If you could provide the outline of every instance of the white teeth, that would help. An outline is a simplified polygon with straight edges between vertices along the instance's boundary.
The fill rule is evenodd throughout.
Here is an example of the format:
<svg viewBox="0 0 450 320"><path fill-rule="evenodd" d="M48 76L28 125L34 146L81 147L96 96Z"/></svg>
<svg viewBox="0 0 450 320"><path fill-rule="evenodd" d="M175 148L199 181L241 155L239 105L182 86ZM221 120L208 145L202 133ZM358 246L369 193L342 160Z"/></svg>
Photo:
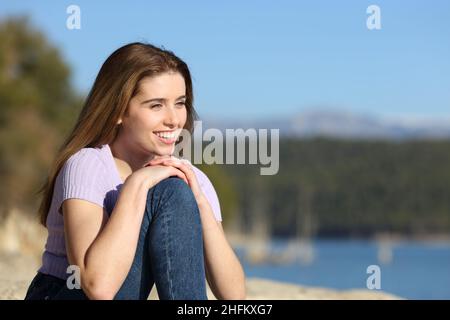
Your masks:
<svg viewBox="0 0 450 320"><path fill-rule="evenodd" d="M170 132L172 133L166 132L155 132L156 135L164 139L172 139L176 138L177 135L176 132Z"/></svg>

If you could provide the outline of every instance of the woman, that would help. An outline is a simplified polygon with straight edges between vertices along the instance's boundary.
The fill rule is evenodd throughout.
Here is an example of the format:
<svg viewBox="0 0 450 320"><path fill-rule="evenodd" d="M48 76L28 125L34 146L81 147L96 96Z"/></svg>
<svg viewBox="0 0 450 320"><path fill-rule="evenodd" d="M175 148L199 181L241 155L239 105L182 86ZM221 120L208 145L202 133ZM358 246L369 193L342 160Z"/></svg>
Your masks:
<svg viewBox="0 0 450 320"><path fill-rule="evenodd" d="M227 241L222 228L219 203L213 187L206 175L186 161L172 156L178 136L183 128L192 132L195 117L191 76L187 65L171 52L148 44L132 43L117 49L103 64L74 128L60 150L45 186L41 189L43 197L40 209L41 223L48 228L48 237L41 267L30 285L25 299L147 299L154 283L160 299L207 299L205 278L217 299L245 299L244 273L238 259Z"/></svg>

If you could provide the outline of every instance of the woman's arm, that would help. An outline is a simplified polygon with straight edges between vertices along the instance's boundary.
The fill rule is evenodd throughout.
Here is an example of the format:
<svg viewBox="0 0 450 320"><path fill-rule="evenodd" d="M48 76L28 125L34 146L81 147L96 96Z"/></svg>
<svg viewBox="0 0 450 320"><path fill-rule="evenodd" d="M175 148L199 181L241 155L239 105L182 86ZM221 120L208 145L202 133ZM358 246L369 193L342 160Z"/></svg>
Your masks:
<svg viewBox="0 0 450 320"><path fill-rule="evenodd" d="M174 168L160 167L144 168L136 171L128 177L123 185L115 206L109 219L100 207L87 201L78 199L69 199L63 202L63 207L66 247L69 263L79 267L81 276L81 286L86 295L91 299L113 299L124 281L128 273L133 261L139 237L139 233L145 209L148 190L159 181L170 176L176 175L185 180L184 174Z"/></svg>
<svg viewBox="0 0 450 320"><path fill-rule="evenodd" d="M113 211L109 219L100 207L84 200L76 199L70 199L63 202L63 209L66 243L66 247L69 263L77 265L80 269L81 279L81 286L86 295L91 299L113 299L125 279L134 257L145 207L145 203L148 189L144 180L133 177L125 182Z"/></svg>
<svg viewBox="0 0 450 320"><path fill-rule="evenodd" d="M241 300L246 299L245 278L243 269L233 250L227 240L221 222L216 221L208 201L205 199L198 202L202 224L204 243L205 269L208 283L216 298L226 300Z"/></svg>

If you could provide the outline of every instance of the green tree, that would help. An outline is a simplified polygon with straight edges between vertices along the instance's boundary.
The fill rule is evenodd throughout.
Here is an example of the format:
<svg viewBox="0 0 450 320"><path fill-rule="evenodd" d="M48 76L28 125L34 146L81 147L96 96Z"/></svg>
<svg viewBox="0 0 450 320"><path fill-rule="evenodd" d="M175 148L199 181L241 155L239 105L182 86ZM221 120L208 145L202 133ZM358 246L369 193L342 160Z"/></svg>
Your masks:
<svg viewBox="0 0 450 320"><path fill-rule="evenodd" d="M82 102L70 85L70 69L68 65L62 58L58 49L50 43L43 34L34 28L26 17L13 17L0 22L0 176L2 183L0 187L0 211L4 214L12 205L26 209L35 208L37 199L35 193L45 177L49 166L57 149L61 143L64 136L73 124Z"/></svg>

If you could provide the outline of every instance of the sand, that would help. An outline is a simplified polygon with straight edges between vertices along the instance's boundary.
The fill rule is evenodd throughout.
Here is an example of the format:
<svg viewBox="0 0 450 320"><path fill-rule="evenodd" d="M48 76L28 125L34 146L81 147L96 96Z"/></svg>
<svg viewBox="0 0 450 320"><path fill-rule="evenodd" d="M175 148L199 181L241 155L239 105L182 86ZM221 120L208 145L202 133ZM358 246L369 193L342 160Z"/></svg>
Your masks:
<svg viewBox="0 0 450 320"><path fill-rule="evenodd" d="M23 300L29 285L40 265L40 260L46 237L46 230L42 227L38 227L37 222L24 215L14 212L0 225L0 300L10 299ZM263 300L268 299L304 300L317 299L399 299L399 297L375 290L354 290L340 291L324 288L309 287L257 278L246 278L247 299ZM155 285L150 295L150 299L157 299L157 293ZM216 299L208 287L208 299Z"/></svg>
<svg viewBox="0 0 450 320"><path fill-rule="evenodd" d="M378 291L364 290L355 290L339 291L323 288L307 287L286 283L257 278L246 278L247 299L261 300L272 299L276 300L280 299L293 300L311 300L316 299L320 300L341 299L347 300L370 299L399 299L399 297ZM0 300L10 299L19 300L23 299L29 284L39 266L35 257L15 254L13 253L0 253ZM157 293L155 285L148 299L157 299ZM208 287L208 299L215 300L214 296Z"/></svg>

